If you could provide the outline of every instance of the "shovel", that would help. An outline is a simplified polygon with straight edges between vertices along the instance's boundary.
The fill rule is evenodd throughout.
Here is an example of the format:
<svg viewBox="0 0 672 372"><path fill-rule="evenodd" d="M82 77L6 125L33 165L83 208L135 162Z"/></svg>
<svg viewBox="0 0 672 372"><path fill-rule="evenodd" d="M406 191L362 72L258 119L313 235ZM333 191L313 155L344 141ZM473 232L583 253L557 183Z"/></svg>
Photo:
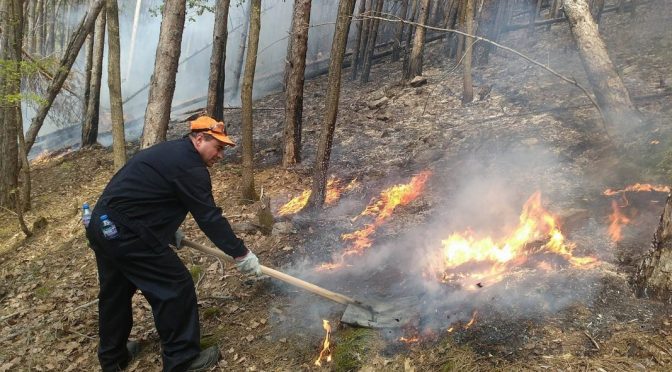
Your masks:
<svg viewBox="0 0 672 372"><path fill-rule="evenodd" d="M407 297L395 300L394 303L377 302L373 303L365 303L342 294L337 293L260 264L262 273L283 282L303 289L322 297L347 306L340 322L355 326L371 328L390 328L399 327L417 319L412 310L418 303L418 297ZM234 259L218 249L205 246L183 238L182 245L193 248L203 253L215 256L230 262Z"/></svg>

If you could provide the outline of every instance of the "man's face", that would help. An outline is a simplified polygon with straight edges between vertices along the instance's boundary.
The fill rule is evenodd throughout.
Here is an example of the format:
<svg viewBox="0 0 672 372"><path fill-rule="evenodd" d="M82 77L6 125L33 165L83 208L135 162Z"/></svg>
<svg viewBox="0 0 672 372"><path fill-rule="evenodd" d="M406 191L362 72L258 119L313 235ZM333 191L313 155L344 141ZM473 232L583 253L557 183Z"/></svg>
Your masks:
<svg viewBox="0 0 672 372"><path fill-rule="evenodd" d="M223 158L223 152L225 145L221 142L215 139L207 140L202 134L198 134L193 140L194 145L196 149L200 155L203 161L208 167L212 167L215 163Z"/></svg>

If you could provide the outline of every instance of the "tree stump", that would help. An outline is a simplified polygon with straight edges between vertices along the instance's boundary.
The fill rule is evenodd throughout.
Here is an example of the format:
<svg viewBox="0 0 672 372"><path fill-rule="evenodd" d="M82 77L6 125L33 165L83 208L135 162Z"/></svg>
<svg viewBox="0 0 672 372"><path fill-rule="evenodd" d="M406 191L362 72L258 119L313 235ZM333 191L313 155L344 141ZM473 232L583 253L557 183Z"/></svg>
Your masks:
<svg viewBox="0 0 672 372"><path fill-rule="evenodd" d="M672 299L672 197L668 196L668 198L652 243L652 247L641 262L635 277L635 283L638 295L665 301Z"/></svg>

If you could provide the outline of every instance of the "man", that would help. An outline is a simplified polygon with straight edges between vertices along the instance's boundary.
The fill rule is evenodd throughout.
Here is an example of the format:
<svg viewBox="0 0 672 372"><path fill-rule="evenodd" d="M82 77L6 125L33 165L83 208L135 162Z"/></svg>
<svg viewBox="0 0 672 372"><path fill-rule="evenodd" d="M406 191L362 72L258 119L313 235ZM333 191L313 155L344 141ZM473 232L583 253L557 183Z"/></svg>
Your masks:
<svg viewBox="0 0 672 372"><path fill-rule="evenodd" d="M200 333L196 295L191 275L169 244L175 242L176 233L187 213L191 213L200 228L217 247L234 258L240 271L249 274L261 275L258 259L235 234L213 199L210 175L207 169L223 157L224 147L236 145L227 135L224 124L204 115L190 122L191 133L182 139L161 143L139 152L113 176L94 208L86 233L97 260L100 286L99 301L99 360L103 371L114 371L125 368L130 360L139 350L137 342L127 340L132 326L131 299L136 290L140 290L151 306L156 327L162 343L163 371L193 371L206 369L216 364L220 357L217 346L200 351ZM101 215L106 215L116 226L118 234L111 239L102 233Z"/></svg>

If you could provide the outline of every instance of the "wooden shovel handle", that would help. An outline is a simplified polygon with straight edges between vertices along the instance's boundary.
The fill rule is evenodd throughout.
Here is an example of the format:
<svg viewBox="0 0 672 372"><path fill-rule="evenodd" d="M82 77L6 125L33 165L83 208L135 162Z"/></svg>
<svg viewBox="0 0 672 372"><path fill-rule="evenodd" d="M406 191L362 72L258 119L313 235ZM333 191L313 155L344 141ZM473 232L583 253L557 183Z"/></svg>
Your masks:
<svg viewBox="0 0 672 372"><path fill-rule="evenodd" d="M347 296L337 293L331 291L276 270L262 265L260 265L262 273L269 276L289 284L306 290L320 296L336 302L347 305L354 305L363 306L360 302ZM215 248L205 246L195 242L185 239L182 240L182 245L193 248L201 252L221 258L230 262L234 262L234 259L220 250Z"/></svg>

